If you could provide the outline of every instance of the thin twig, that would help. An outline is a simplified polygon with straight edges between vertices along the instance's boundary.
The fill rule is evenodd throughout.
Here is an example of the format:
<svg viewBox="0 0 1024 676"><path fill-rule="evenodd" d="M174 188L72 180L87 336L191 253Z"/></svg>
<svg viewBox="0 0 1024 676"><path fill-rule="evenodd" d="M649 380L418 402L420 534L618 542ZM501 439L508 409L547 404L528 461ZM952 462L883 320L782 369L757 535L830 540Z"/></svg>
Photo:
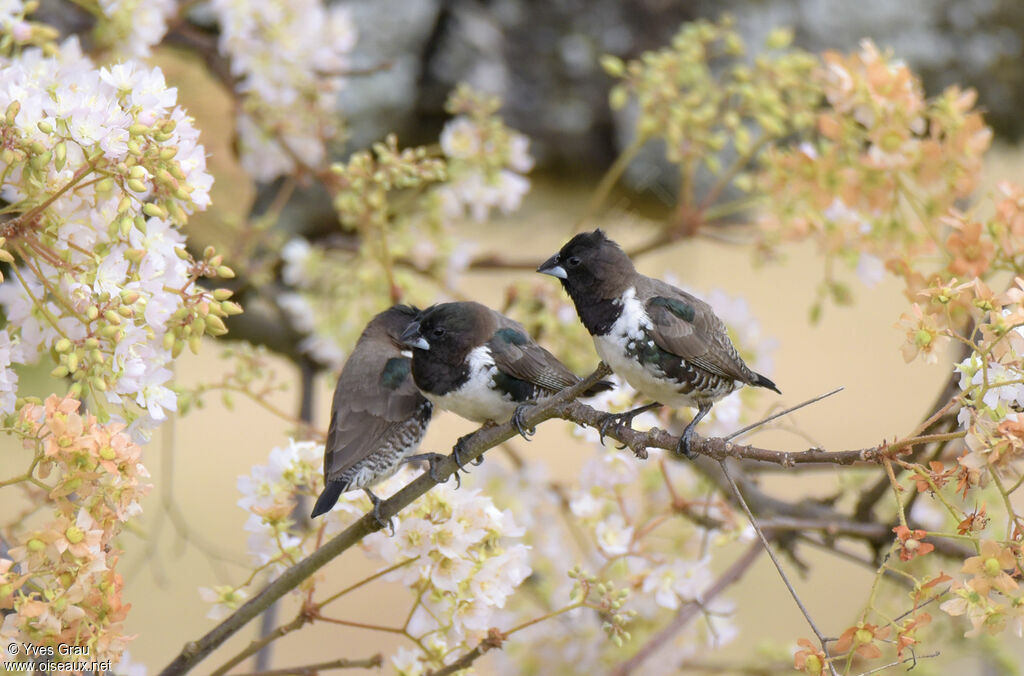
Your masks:
<svg viewBox="0 0 1024 676"><path fill-rule="evenodd" d="M915 655L872 669L859 675L860 676L868 676L871 674L879 673L892 667L909 662L914 662L916 665L916 661L920 659L928 659L937 657L941 654L939 650L930 654L917 656Z"/></svg>
<svg viewBox="0 0 1024 676"><path fill-rule="evenodd" d="M383 657L379 653L371 657L358 660L342 658L336 660L287 668L263 670L234 675L235 676L311 676L317 672L334 669L359 669L380 668L383 662Z"/></svg>
<svg viewBox="0 0 1024 676"><path fill-rule="evenodd" d="M732 433L724 438L727 440L731 440L749 431L781 417L843 391L845 388L841 386L829 392L807 400L801 403L778 412L757 422L751 424Z"/></svg>
<svg viewBox="0 0 1024 676"><path fill-rule="evenodd" d="M747 515L768 554L789 591L820 643L823 651L826 656L828 665L833 676L839 676L831 659L825 636L819 629L788 578L776 556L768 540L765 536L757 520L751 511L738 487L729 472L725 460L720 462L723 473L743 510Z"/></svg>

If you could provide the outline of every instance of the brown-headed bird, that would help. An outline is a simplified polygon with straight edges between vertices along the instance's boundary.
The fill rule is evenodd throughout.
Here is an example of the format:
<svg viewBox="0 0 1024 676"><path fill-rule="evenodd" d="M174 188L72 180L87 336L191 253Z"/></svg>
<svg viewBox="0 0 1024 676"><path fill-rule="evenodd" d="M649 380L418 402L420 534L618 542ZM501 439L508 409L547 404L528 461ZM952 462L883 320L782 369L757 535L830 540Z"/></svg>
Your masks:
<svg viewBox="0 0 1024 676"><path fill-rule="evenodd" d="M581 379L549 352L534 341L522 325L481 304L473 302L454 302L435 305L424 310L402 335L402 343L413 350L412 371L417 388L435 405L475 422L503 422L511 419L525 439L529 437L520 417L524 406L578 383ZM589 396L612 387L607 381L600 381L582 395ZM461 443L455 446L456 461L461 468Z"/></svg>
<svg viewBox="0 0 1024 676"><path fill-rule="evenodd" d="M362 488L374 505L374 518L383 525L379 512L380 499L370 490L371 486L395 473L403 463L424 457L413 455L424 435L432 413L432 404L419 393L411 376L411 360L400 343L400 335L419 313L417 309L403 305L395 305L374 317L365 328L343 368L334 393L324 459L325 486L313 509L311 518L331 510L342 493Z"/></svg>
<svg viewBox="0 0 1024 676"><path fill-rule="evenodd" d="M698 411L685 429L676 450L692 459L690 445L695 426L708 413L715 402L743 385L765 387L781 393L770 379L751 370L743 361L729 337L725 325L707 303L669 284L638 273L626 253L600 230L577 235L538 268L538 272L558 277L575 305L580 319L592 336L598 354L613 371L646 396L671 407L695 407ZM618 415L610 415L606 421L629 424L635 415L659 404L655 403Z"/></svg>

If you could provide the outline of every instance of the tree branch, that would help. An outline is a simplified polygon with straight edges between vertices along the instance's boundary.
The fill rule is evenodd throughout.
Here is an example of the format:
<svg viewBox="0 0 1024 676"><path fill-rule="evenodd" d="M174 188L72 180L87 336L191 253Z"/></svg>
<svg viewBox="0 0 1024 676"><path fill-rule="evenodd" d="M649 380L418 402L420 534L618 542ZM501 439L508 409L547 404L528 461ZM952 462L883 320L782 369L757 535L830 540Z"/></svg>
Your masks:
<svg viewBox="0 0 1024 676"><path fill-rule="evenodd" d="M726 458L746 459L777 464L787 467L809 463L821 463L845 465L862 464L880 464L883 458L888 456L888 448L886 444L858 450L835 451L813 448L798 452L785 452L759 448L751 445L736 444L721 438L706 438L694 435L691 447L697 454L721 461ZM623 427L609 428L606 436L626 444L638 457L646 459L646 448L658 448L675 451L681 438L656 427L644 432ZM567 401L556 407L554 415L581 425L597 428L607 414L577 401Z"/></svg>

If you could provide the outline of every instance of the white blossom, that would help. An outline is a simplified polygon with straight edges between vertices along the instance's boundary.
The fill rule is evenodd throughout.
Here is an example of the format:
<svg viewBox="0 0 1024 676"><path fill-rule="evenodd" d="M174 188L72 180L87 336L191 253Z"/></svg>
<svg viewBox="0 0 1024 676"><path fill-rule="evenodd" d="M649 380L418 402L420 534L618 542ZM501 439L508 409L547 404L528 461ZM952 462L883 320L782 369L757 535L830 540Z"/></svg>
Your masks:
<svg viewBox="0 0 1024 676"><path fill-rule="evenodd" d="M608 557L613 557L628 553L630 546L634 528L627 526L621 514L615 513L595 525L594 532L599 549Z"/></svg>

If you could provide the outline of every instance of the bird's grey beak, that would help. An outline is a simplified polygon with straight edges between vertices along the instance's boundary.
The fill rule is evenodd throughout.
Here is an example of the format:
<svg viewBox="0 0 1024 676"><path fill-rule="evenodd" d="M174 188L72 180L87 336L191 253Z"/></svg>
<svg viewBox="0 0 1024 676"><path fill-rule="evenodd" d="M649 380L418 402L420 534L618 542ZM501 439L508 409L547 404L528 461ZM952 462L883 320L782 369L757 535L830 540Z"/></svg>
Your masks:
<svg viewBox="0 0 1024 676"><path fill-rule="evenodd" d="M420 326L419 322L411 322L400 336L400 340L403 345L407 347L428 350L430 349L430 345L422 336L420 332Z"/></svg>
<svg viewBox="0 0 1024 676"><path fill-rule="evenodd" d="M556 254L550 258L537 268L537 272L553 276L560 279L567 279L567 275L566 271L559 263L559 258L558 254Z"/></svg>

